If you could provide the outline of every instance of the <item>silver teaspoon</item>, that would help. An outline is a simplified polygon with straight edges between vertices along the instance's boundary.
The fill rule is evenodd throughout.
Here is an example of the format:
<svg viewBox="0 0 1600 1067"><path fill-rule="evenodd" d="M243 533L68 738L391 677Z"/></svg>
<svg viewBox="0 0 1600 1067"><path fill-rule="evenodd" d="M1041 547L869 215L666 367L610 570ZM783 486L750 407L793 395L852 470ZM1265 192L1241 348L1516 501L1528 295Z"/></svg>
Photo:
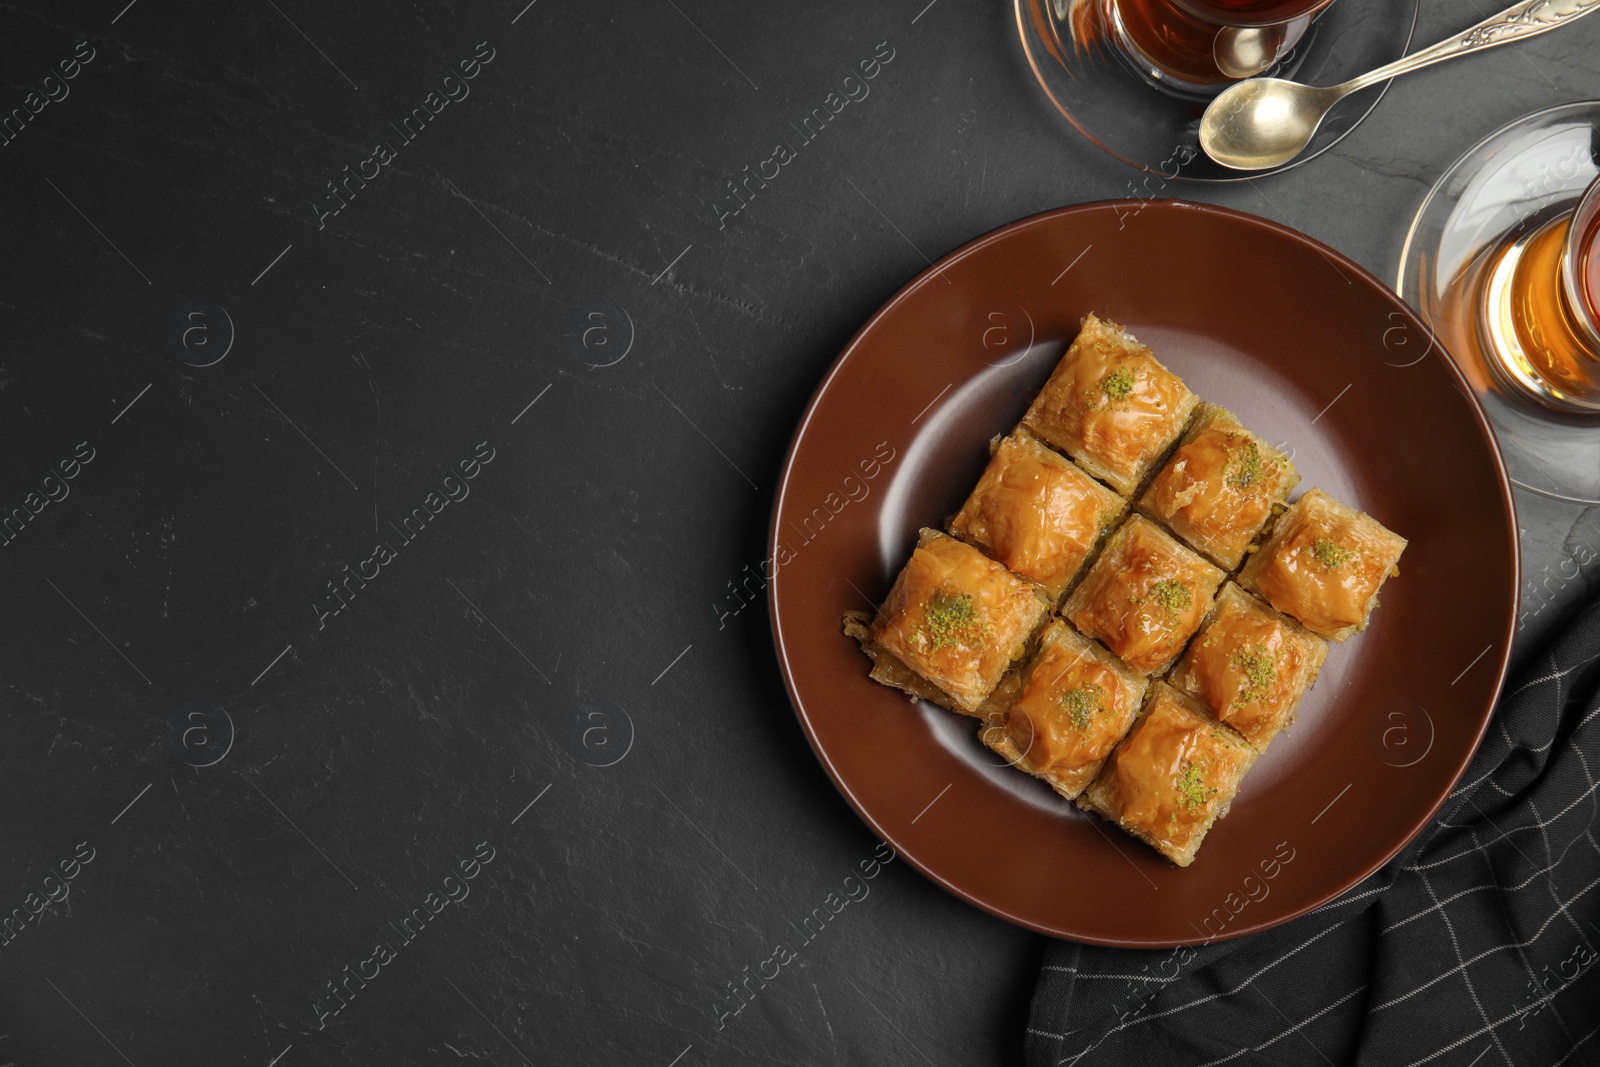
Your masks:
<svg viewBox="0 0 1600 1067"><path fill-rule="evenodd" d="M1304 150L1329 110L1345 96L1390 78L1448 60L1554 30L1600 8L1600 0L1525 0L1451 38L1334 87L1320 88L1281 79L1257 78L1237 83L1218 95L1208 106L1201 120L1199 140L1206 153L1223 166L1244 171L1267 169L1290 161Z"/></svg>

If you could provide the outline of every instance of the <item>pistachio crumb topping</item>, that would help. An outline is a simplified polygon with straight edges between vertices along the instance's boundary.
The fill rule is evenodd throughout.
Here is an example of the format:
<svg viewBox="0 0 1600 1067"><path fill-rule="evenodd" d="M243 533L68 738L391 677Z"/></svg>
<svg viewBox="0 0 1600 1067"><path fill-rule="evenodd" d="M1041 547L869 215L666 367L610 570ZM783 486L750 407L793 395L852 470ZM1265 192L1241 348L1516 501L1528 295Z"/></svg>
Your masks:
<svg viewBox="0 0 1600 1067"><path fill-rule="evenodd" d="M1249 488L1256 482L1263 472L1263 464L1259 448L1254 440L1246 438L1242 445L1231 452L1226 469L1226 479L1233 487L1241 489Z"/></svg>
<svg viewBox="0 0 1600 1067"><path fill-rule="evenodd" d="M1185 762L1180 770L1176 783L1177 790L1186 806L1192 808L1199 807L1211 799L1217 792L1216 787L1207 787L1203 765Z"/></svg>
<svg viewBox="0 0 1600 1067"><path fill-rule="evenodd" d="M1311 551L1313 557L1329 571L1336 570L1355 556L1355 551L1337 544L1329 538L1319 538L1312 544Z"/></svg>
<svg viewBox="0 0 1600 1067"><path fill-rule="evenodd" d="M1127 397L1136 383L1136 376L1132 368L1125 365L1120 365L1100 381L1100 387L1105 396L1113 400L1121 400Z"/></svg>
<svg viewBox="0 0 1600 1067"><path fill-rule="evenodd" d="M1152 584L1148 595L1174 620L1193 604L1193 596L1187 585L1181 581L1173 579L1164 579Z"/></svg>
<svg viewBox="0 0 1600 1067"><path fill-rule="evenodd" d="M1101 702L1104 692L1103 686L1091 683L1067 691L1060 697L1060 705L1066 712L1073 725L1081 729L1088 727L1092 713L1103 710Z"/></svg>
<svg viewBox="0 0 1600 1067"><path fill-rule="evenodd" d="M1275 660L1266 648L1258 647L1254 649L1238 649L1232 654L1231 663L1244 674L1246 683L1239 693L1236 704L1246 704L1261 698L1276 681Z"/></svg>
<svg viewBox="0 0 1600 1067"><path fill-rule="evenodd" d="M929 641L929 652L936 652L944 648L957 646L989 632L990 627L980 621L971 594L965 593L954 595L940 589L934 592L925 605L920 633Z"/></svg>

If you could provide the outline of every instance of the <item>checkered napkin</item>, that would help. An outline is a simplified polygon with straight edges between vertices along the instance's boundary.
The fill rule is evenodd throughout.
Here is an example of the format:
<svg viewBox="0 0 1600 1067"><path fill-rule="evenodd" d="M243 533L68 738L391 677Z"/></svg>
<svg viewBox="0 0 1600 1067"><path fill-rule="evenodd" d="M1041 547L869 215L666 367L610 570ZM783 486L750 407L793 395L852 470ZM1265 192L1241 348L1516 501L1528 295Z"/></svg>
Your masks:
<svg viewBox="0 0 1600 1067"><path fill-rule="evenodd" d="M1509 684L1480 751L1438 818L1389 865L1342 898L1295 922L1257 935L1192 949L1153 952L1052 943L1036 992L1025 1042L1029 1066L1113 1064L1117 1067L1269 1063L1349 1065L1600 1064L1600 696L1600 602L1589 606L1522 677Z"/></svg>

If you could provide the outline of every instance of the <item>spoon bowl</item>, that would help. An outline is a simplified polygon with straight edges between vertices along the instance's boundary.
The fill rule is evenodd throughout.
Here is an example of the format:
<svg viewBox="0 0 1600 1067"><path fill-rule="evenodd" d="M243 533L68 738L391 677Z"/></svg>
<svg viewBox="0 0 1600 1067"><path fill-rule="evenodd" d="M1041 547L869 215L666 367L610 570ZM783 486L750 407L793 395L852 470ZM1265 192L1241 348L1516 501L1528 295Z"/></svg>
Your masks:
<svg viewBox="0 0 1600 1067"><path fill-rule="evenodd" d="M1301 153L1313 137L1328 110L1341 96L1335 89L1320 89L1281 79L1255 78L1229 87L1212 102L1202 118L1199 134L1201 146L1211 158L1224 165L1239 170L1267 169L1287 162Z"/></svg>

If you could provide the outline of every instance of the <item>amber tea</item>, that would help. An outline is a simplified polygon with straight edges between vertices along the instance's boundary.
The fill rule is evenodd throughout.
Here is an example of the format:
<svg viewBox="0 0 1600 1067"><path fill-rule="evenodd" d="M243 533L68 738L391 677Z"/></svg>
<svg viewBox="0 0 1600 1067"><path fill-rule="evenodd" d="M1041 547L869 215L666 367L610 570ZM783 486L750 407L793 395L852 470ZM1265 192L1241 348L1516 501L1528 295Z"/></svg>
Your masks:
<svg viewBox="0 0 1600 1067"><path fill-rule="evenodd" d="M1176 4L1198 18L1221 25L1242 26L1263 26L1280 24L1310 15L1328 4L1331 0L1173 0Z"/></svg>
<svg viewBox="0 0 1600 1067"><path fill-rule="evenodd" d="M1580 295L1591 322L1600 323L1600 213L1596 213L1595 217L1589 221L1586 231L1580 237L1579 248L1580 278Z"/></svg>
<svg viewBox="0 0 1600 1067"><path fill-rule="evenodd" d="M1500 359L1499 369L1540 402L1562 410L1600 412L1600 182L1596 182L1574 212L1541 221L1536 219L1525 232L1505 244L1492 258L1487 278L1484 325L1490 350Z"/></svg>
<svg viewBox="0 0 1600 1067"><path fill-rule="evenodd" d="M1114 22L1130 52L1150 76L1168 84L1213 92L1234 81L1219 69L1213 54L1218 33L1226 27L1249 27L1290 23L1280 45L1285 49L1300 38L1316 14L1333 0L1109 0L1115 15Z"/></svg>

